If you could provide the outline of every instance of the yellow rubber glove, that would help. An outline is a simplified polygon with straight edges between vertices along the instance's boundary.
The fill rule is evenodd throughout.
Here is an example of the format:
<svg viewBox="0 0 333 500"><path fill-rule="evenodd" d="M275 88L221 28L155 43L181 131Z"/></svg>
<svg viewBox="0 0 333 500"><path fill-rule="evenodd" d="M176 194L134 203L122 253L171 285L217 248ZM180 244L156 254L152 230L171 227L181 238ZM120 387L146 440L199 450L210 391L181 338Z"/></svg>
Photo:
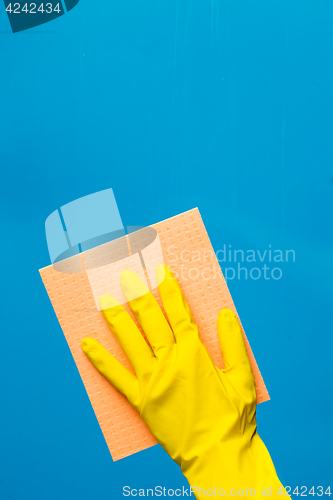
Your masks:
<svg viewBox="0 0 333 500"><path fill-rule="evenodd" d="M128 313L114 298L106 295L101 297L100 304L105 319L110 329L125 351L135 371L135 375L124 367L94 339L86 338L81 342L83 350L93 364L129 401L137 409L157 440L171 457L181 468L197 498L203 498L209 489L218 496L242 496L251 496L246 490L255 489L255 497L262 496L262 488L273 497L280 498L285 492L278 478L268 451L256 432L256 394L254 380L238 320L228 308L220 312L217 322L218 334L225 366L223 371L215 366L201 340L187 303L178 284L171 271L166 266L158 266L157 273L160 294L168 321L149 290L136 274L130 271L124 271L120 278L122 288L131 308L147 337L151 347L146 342Z"/></svg>

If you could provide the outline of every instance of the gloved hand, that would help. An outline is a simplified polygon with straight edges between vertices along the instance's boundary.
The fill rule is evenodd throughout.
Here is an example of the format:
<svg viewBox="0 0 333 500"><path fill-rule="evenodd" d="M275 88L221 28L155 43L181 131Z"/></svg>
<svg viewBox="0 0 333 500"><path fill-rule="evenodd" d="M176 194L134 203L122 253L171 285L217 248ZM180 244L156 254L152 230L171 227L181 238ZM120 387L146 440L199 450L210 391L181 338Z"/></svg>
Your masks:
<svg viewBox="0 0 333 500"><path fill-rule="evenodd" d="M187 303L178 284L171 271L166 266L158 266L157 273L160 294L168 321L149 290L136 274L126 270L120 275L121 286L132 310L149 341L149 346L126 310L113 298L107 295L101 296L100 303L103 315L110 329L126 353L135 371L135 375L124 367L94 339L86 338L81 342L83 350L93 364L129 401L137 409L157 440L171 457L181 468L197 498L201 498L211 488L217 496L224 490L226 496L237 496L229 491L254 489L257 497L262 495L262 488L271 488L271 496L281 499L281 494L285 492L279 481L269 454L256 431L256 394L254 380L238 321L234 313L227 309L220 312L217 321L218 334L225 368L221 370L215 366L201 340Z"/></svg>

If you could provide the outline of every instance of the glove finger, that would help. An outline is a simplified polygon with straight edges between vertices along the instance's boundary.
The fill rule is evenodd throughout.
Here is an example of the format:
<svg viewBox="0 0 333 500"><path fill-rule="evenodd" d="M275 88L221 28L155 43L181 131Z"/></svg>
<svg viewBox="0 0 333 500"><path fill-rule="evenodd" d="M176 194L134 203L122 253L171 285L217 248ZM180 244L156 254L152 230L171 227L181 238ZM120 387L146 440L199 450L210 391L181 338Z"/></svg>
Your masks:
<svg viewBox="0 0 333 500"><path fill-rule="evenodd" d="M119 362L100 344L95 340L91 338L84 338L81 343L81 347L88 358L93 365L103 376L133 404L138 401L139 393L139 386L137 377Z"/></svg>
<svg viewBox="0 0 333 500"><path fill-rule="evenodd" d="M253 380L252 372L245 346L242 331L236 315L230 309L224 309L219 313L217 322L218 336L225 368L228 373L235 371L239 374L243 374L244 377Z"/></svg>
<svg viewBox="0 0 333 500"><path fill-rule="evenodd" d="M198 334L198 330L191 313L190 309L179 285L175 277L172 272L167 266L159 265L156 270L157 279L159 291L165 311L176 338L177 341L183 336L193 333Z"/></svg>
<svg viewBox="0 0 333 500"><path fill-rule="evenodd" d="M153 353L139 330L132 319L123 306L118 303L114 298L108 295L103 295L100 299L100 306L103 316L106 321L108 326L124 350L130 361L138 377L140 377L145 373L151 369L154 357Z"/></svg>
<svg viewBox="0 0 333 500"><path fill-rule="evenodd" d="M129 304L136 318L142 327L151 345L153 350L156 354L159 348L174 344L175 340L171 329L164 315L152 294L140 278L132 271L127 270L122 272L120 276L120 281L122 289Z"/></svg>

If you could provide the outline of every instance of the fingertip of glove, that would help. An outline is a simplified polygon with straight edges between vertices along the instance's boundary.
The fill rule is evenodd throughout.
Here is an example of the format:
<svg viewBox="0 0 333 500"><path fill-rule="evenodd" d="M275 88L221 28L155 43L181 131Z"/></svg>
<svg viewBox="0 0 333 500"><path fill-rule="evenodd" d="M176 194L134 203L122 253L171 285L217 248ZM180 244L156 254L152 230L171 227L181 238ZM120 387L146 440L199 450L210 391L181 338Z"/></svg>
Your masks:
<svg viewBox="0 0 333 500"><path fill-rule="evenodd" d="M120 275L120 280L121 286L126 297L128 301L130 301L149 293L149 289L147 286L136 273L130 270L123 270Z"/></svg>
<svg viewBox="0 0 333 500"><path fill-rule="evenodd" d="M223 316L228 317L235 317L235 316L234 312L227 308L225 308L219 312L220 316L225 317Z"/></svg>
<svg viewBox="0 0 333 500"><path fill-rule="evenodd" d="M124 269L120 274L120 279L126 280L131 279L132 279L137 276L134 272L128 269Z"/></svg>
<svg viewBox="0 0 333 500"><path fill-rule="evenodd" d="M161 264L157 266L156 270L156 274L158 285L159 285L166 279L175 279L175 277L170 269L164 264Z"/></svg>
<svg viewBox="0 0 333 500"><path fill-rule="evenodd" d="M102 311L108 309L110 309L116 306L120 305L118 301L113 297L107 294L103 294L99 299L99 304L100 308Z"/></svg>
<svg viewBox="0 0 333 500"><path fill-rule="evenodd" d="M156 271L156 276L158 285L160 285L164 280L166 276L166 272L167 268L165 265L161 264L157 266Z"/></svg>
<svg viewBox="0 0 333 500"><path fill-rule="evenodd" d="M96 342L94 339L87 337L88 338L84 338L81 342L81 347L85 354L87 354L89 353Z"/></svg>
<svg viewBox="0 0 333 500"><path fill-rule="evenodd" d="M233 323L237 318L233 311L232 311L226 307L225 309L221 310L218 316L218 321L228 322L229 323Z"/></svg>

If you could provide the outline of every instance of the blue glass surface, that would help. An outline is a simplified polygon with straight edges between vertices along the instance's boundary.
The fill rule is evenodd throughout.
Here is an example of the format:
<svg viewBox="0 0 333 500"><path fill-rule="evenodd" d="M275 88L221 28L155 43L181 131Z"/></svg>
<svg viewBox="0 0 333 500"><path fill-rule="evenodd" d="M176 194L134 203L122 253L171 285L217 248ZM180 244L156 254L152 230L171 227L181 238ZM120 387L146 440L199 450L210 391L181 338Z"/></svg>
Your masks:
<svg viewBox="0 0 333 500"><path fill-rule="evenodd" d="M259 431L285 484L327 487L332 477L332 228L333 172L332 168L333 6L331 0L212 1L172 0L101 2L82 0L69 13L40 27L12 35L5 9L0 7L1 83L1 151L0 214L3 236L1 248L1 343L0 480L1 498L27 500L122 499L122 487L174 486L186 484L177 467L158 446L113 464L83 385L37 270L49 264L44 225L47 216L63 205L91 193L112 187L124 225L148 225L198 206L215 250L226 248L264 251L268 249L295 250L295 261L281 263L282 279L232 279L228 284L272 399L258 408Z"/></svg>

